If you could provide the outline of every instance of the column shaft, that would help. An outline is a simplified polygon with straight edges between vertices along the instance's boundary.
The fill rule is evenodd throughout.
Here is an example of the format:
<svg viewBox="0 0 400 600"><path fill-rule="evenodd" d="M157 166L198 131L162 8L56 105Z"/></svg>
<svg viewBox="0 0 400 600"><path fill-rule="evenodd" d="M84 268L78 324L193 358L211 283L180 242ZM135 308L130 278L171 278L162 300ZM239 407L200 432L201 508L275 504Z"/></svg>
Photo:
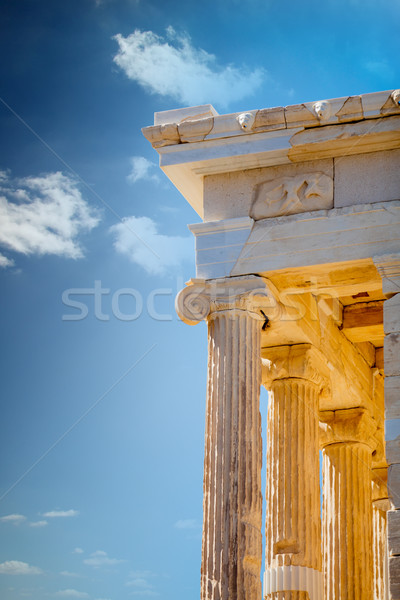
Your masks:
<svg viewBox="0 0 400 600"><path fill-rule="evenodd" d="M266 568L264 589L267 600L294 600L319 599L321 583L321 562L320 488L319 481L318 401L319 388L315 383L303 379L290 378L272 381L269 400L267 443L266 536Z"/></svg>
<svg viewBox="0 0 400 600"><path fill-rule="evenodd" d="M262 511L261 478L262 459L261 420L259 408L259 398L261 378L260 341L260 324L246 310L226 310L212 314L209 318L209 354L204 473L203 532L201 582L201 600L259 600L261 596L260 572L262 547L261 528Z"/></svg>
<svg viewBox="0 0 400 600"><path fill-rule="evenodd" d="M371 448L365 444L356 442L331 443L323 449L323 483L324 491L323 514L323 528L325 600L369 600L373 598L372 519L371 479Z"/></svg>
<svg viewBox="0 0 400 600"><path fill-rule="evenodd" d="M387 573L387 517L386 510L383 510L373 502L373 553L374 575L374 600L386 600Z"/></svg>

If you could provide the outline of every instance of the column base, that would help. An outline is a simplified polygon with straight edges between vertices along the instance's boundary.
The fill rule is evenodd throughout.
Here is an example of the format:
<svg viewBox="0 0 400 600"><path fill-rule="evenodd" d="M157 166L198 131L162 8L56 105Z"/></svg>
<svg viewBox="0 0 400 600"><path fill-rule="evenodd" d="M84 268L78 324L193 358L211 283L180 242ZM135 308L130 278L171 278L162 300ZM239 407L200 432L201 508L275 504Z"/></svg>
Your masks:
<svg viewBox="0 0 400 600"><path fill-rule="evenodd" d="M263 598L270 600L280 600L278 592L304 592L304 596L299 595L299 599L322 600L323 596L323 576L321 572L311 568L302 566L293 566L282 566L266 570L264 574L263 591ZM286 596L280 596L286 600ZM292 594L288 597L292 598Z"/></svg>

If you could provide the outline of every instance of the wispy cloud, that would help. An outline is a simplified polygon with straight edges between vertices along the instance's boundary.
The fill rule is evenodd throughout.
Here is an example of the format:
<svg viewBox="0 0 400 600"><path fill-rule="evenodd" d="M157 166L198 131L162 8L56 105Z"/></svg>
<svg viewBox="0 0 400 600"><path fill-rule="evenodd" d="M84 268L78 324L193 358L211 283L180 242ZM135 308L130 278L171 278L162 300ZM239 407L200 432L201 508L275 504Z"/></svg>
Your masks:
<svg viewBox="0 0 400 600"><path fill-rule="evenodd" d="M158 233L157 224L151 219L147 217L138 217L133 216L124 218L122 223L111 226L110 231L115 237L114 246L117 252L128 257L130 261L140 266L150 274L162 274L181 265L186 260L191 260L193 255L193 241L192 237L170 236ZM137 238L133 231L139 236ZM145 240L146 245L141 242ZM150 252L149 247L154 251Z"/></svg>
<svg viewBox="0 0 400 600"><path fill-rule="evenodd" d="M68 510L55 510L44 513L43 514L44 517L49 518L65 518L74 517L79 515L79 510L70 509Z"/></svg>
<svg viewBox="0 0 400 600"><path fill-rule="evenodd" d="M174 527L178 529L186 529L184 530L191 529L198 529L199 525L196 519L182 519L184 520L179 520L175 522Z"/></svg>
<svg viewBox="0 0 400 600"><path fill-rule="evenodd" d="M54 594L58 597L75 598L88 598L90 597L88 593L80 591L73 589L66 589L64 590L60 590Z"/></svg>
<svg viewBox="0 0 400 600"><path fill-rule="evenodd" d="M75 547L77 548L74 548L73 553L77 554L81 554L85 551L81 548L79 547Z"/></svg>
<svg viewBox="0 0 400 600"><path fill-rule="evenodd" d="M19 525L22 523L27 523L30 527L37 528L44 527L49 523L45 520L42 520L30 522L27 522L27 517L23 515L19 514L11 514L1 517L0 518L0 522L7 523L11 523L15 525Z"/></svg>
<svg viewBox="0 0 400 600"><path fill-rule="evenodd" d="M141 595L139 596L159 596L159 594L154 587L155 586L148 580L157 576L152 572L148 570L138 570L136 571L130 571L129 578L125 585L131 589L129 596Z"/></svg>
<svg viewBox="0 0 400 600"><path fill-rule="evenodd" d="M61 575L67 577L80 578L83 576L79 574L74 572L66 571L61 571L60 574Z"/></svg>
<svg viewBox="0 0 400 600"><path fill-rule="evenodd" d="M97 568L103 567L112 566L125 562L125 560L113 558L108 557L107 553L101 550L99 550L91 554L89 558L83 560L84 564Z"/></svg>
<svg viewBox="0 0 400 600"><path fill-rule="evenodd" d="M160 595L159 593L154 590L148 589L137 589L132 591L128 594L131 596L144 596L155 597Z"/></svg>
<svg viewBox="0 0 400 600"><path fill-rule="evenodd" d="M38 521L30 522L29 525L34 528L39 528L44 527L48 525L48 521L44 520L40 520Z"/></svg>
<svg viewBox="0 0 400 600"><path fill-rule="evenodd" d="M15 261L1 254L0 255L0 268L5 268L10 267L15 265Z"/></svg>
<svg viewBox="0 0 400 600"><path fill-rule="evenodd" d="M172 214L176 214L179 212L179 208L175 206L161 205L159 208L161 212Z"/></svg>
<svg viewBox="0 0 400 600"><path fill-rule="evenodd" d="M148 570L134 570L129 573L129 576L131 580L151 578L157 576L152 571ZM129 585L129 583L126 584Z"/></svg>
<svg viewBox="0 0 400 600"><path fill-rule="evenodd" d="M59 172L51 173L42 176L13 179L8 172L2 171L0 175L0 216L2 223L0 234L0 246L10 251L28 255L55 255L76 259L83 256L83 250L78 239L80 234L94 228L99 222L99 214L84 199L80 191L76 180ZM0 267L12 266L14 261L6 256L0 255Z"/></svg>
<svg viewBox="0 0 400 600"><path fill-rule="evenodd" d="M2 517L0 517L0 522L7 523L11 523L15 525L18 525L25 521L26 521L26 516L19 514L10 514Z"/></svg>
<svg viewBox="0 0 400 600"><path fill-rule="evenodd" d="M148 92L170 97L181 103L193 105L209 102L223 106L251 95L260 87L266 76L265 70L258 68L251 70L245 67L240 68L230 65L218 66L215 56L200 48L194 48L189 35L178 35L172 27L166 29L167 38L163 38L151 31L137 31L126 37L119 34L114 37L120 48L114 59L115 63L124 71L128 78L138 83Z"/></svg>
<svg viewBox="0 0 400 600"><path fill-rule="evenodd" d="M150 583L145 579L141 578L137 578L131 580L126 583L127 586L133 588L129 595L138 595L157 596L159 595Z"/></svg>
<svg viewBox="0 0 400 600"><path fill-rule="evenodd" d="M31 565L25 562L12 560L11 561L7 561L0 564L0 574L11 575L39 575L44 572L39 568Z"/></svg>
<svg viewBox="0 0 400 600"><path fill-rule="evenodd" d="M140 156L135 156L130 158L131 166L131 171L127 177L128 182L132 183L136 183L137 181L144 180L156 182L161 181L156 171L159 168L156 164L144 157Z"/></svg>
<svg viewBox="0 0 400 600"><path fill-rule="evenodd" d="M395 78L396 73L392 66L388 63L386 59L380 60L374 60L368 61L364 64L364 68L373 75L376 76L382 80L390 80Z"/></svg>

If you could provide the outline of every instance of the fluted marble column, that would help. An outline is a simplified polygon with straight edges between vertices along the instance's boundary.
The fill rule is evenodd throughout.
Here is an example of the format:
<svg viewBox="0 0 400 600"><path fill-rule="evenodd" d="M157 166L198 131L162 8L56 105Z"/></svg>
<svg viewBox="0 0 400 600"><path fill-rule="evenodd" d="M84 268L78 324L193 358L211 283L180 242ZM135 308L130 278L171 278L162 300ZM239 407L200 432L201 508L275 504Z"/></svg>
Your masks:
<svg viewBox="0 0 400 600"><path fill-rule="evenodd" d="M320 504L318 419L319 412L318 403L321 387L327 383L323 375L323 361L316 349L309 345L300 345L263 350L263 382L270 392L269 397L267 440L266 537L266 550L264 582L264 598L271 600L322 600L322 570Z"/></svg>
<svg viewBox="0 0 400 600"><path fill-rule="evenodd" d="M181 292L177 299L177 310L180 317L191 325L202 319L208 320L208 379L205 440L202 556L201 577L201 600L261 600L260 574L262 555L261 521L262 517L261 475L262 461L261 422L259 408L259 399L261 378L260 337L264 320L257 309L262 293L266 297L261 278L233 278L200 283L196 282Z"/></svg>
<svg viewBox="0 0 400 600"><path fill-rule="evenodd" d="M372 470L372 486L373 540L373 574L374 600L386 600L387 596L388 561L387 540L387 512L390 507L390 501L388 500L387 479L387 468L376 468Z"/></svg>
<svg viewBox="0 0 400 600"><path fill-rule="evenodd" d="M323 448L323 545L324 571L324 600L369 600L374 597L373 586L373 536L372 513L371 477L372 452L375 446L373 435L376 429L376 424L363 408L321 412L321 444Z"/></svg>

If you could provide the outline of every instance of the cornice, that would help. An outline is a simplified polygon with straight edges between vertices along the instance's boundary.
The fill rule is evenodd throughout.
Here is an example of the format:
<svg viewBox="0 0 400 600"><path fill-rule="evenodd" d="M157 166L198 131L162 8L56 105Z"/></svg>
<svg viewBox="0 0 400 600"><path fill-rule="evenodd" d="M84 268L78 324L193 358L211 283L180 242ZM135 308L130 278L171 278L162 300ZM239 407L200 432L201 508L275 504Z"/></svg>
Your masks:
<svg viewBox="0 0 400 600"><path fill-rule="evenodd" d="M388 254L373 257L373 260L378 272L382 279L382 289L384 294L400 293L400 252L396 253Z"/></svg>
<svg viewBox="0 0 400 600"><path fill-rule="evenodd" d="M190 109L179 109L155 114L155 124L142 129L143 134L155 148L171 145L196 142L242 135L254 134L281 129L320 127L400 114L400 108L398 100L400 90L389 90L381 92L309 102L283 107L276 107L219 115L211 105L207 105Z"/></svg>
<svg viewBox="0 0 400 600"><path fill-rule="evenodd" d="M383 92L305 103L283 107L267 108L223 115L218 115L211 105L174 110L155 114L155 125L143 128L143 134L160 155L160 167L199 214L203 218L203 177L208 175L262 167L266 167L369 152L400 148L400 119L399 90L388 90Z"/></svg>

